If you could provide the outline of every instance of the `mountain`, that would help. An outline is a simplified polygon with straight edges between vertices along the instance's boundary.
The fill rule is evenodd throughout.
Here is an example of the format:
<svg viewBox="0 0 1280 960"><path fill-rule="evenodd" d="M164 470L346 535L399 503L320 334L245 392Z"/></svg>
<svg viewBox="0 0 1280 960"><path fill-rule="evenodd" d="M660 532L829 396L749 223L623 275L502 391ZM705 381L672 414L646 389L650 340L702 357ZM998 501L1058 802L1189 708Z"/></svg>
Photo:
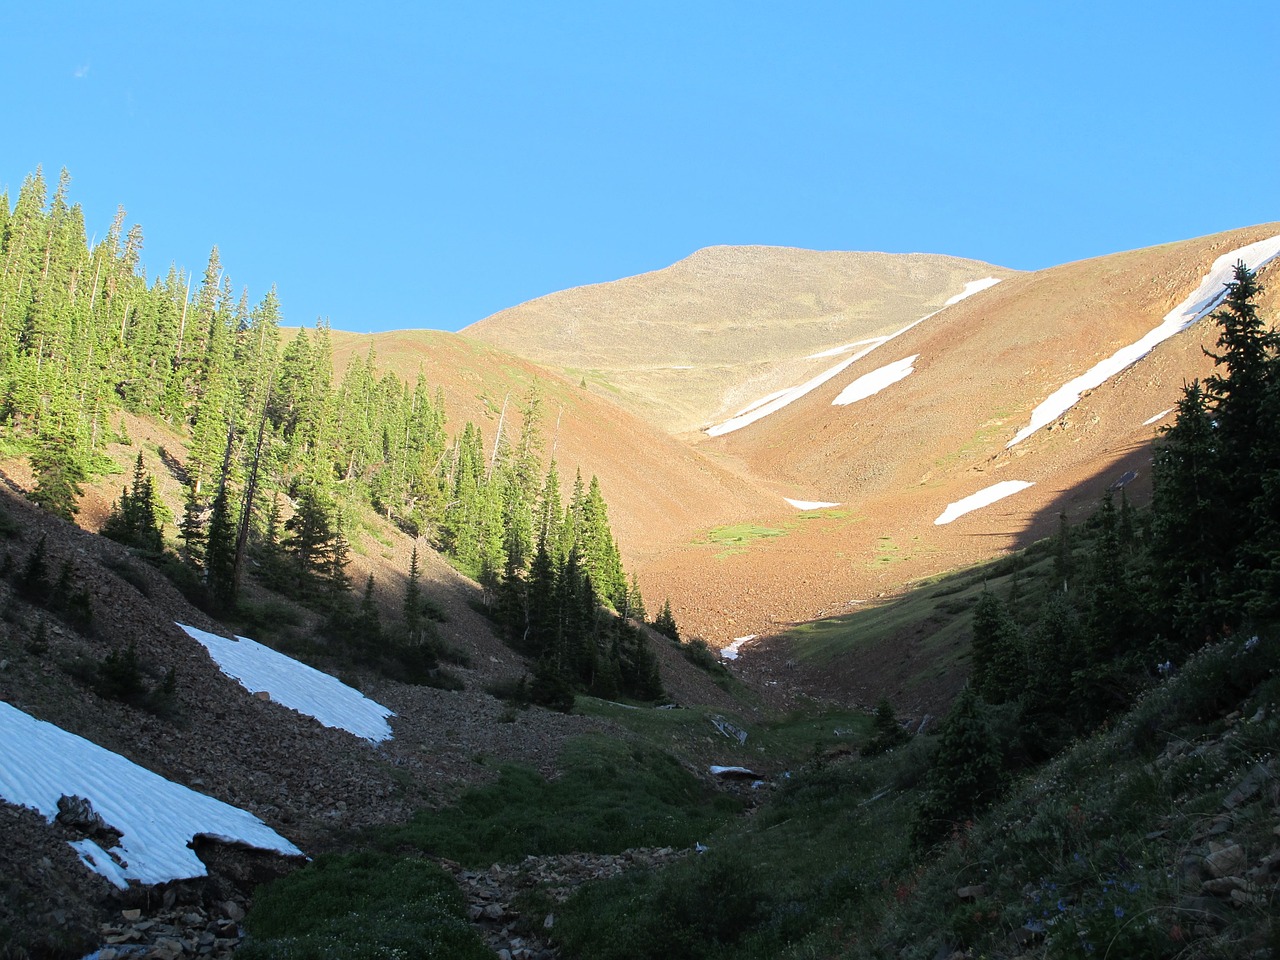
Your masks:
<svg viewBox="0 0 1280 960"><path fill-rule="evenodd" d="M551 294L494 314L462 330L464 336L493 344L582 381L670 433L683 434L701 429L746 403L783 386L806 355L854 340L881 336L939 306L971 279L1014 276L1013 271L970 260L938 255L816 251L766 246L719 246L702 249L670 267L633 277Z"/></svg>

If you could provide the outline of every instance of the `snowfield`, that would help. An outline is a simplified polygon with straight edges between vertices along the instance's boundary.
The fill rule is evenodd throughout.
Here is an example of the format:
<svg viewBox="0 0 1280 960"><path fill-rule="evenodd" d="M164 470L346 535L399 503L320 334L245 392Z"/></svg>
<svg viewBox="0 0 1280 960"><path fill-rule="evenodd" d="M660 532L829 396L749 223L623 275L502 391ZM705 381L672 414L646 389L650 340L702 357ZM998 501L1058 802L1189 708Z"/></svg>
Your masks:
<svg viewBox="0 0 1280 960"><path fill-rule="evenodd" d="M1143 422L1142 426L1149 426L1158 422L1172 412L1174 408L1168 408Z"/></svg>
<svg viewBox="0 0 1280 960"><path fill-rule="evenodd" d="M734 660L738 659L740 648L746 643L752 640L756 639L757 635L753 634L737 638L720 650L720 657L725 660Z"/></svg>
<svg viewBox="0 0 1280 960"><path fill-rule="evenodd" d="M391 739L392 731L387 719L393 712L331 676L243 636L232 640L183 624L177 625L204 646L224 674L236 680L251 693L266 691L273 701L314 718L325 726L342 729L373 743Z"/></svg>
<svg viewBox="0 0 1280 960"><path fill-rule="evenodd" d="M1095 388L1142 358L1161 342L1186 329L1216 308L1226 298L1225 284L1233 279L1235 263L1242 261L1255 270L1280 255L1280 235L1233 250L1218 257L1200 284L1187 298L1164 317L1162 323L1136 342L1123 348L1058 389L1034 409L1029 423L1005 445L1010 448L1059 417L1078 402L1084 392Z"/></svg>
<svg viewBox="0 0 1280 960"><path fill-rule="evenodd" d="M807 511L825 509L840 506L840 502L801 501L790 498L784 498L787 503L798 510Z"/></svg>
<svg viewBox="0 0 1280 960"><path fill-rule="evenodd" d="M0 701L0 797L13 804L33 808L52 822L58 812L58 801L63 795L86 797L103 820L122 834L118 845L107 851L89 839L70 843L86 866L123 890L131 879L147 885L206 875L208 871L188 845L197 834L299 857L302 851L248 812L168 780L115 753Z"/></svg>
<svg viewBox="0 0 1280 960"><path fill-rule="evenodd" d="M740 429L786 406L816 389L838 375L859 359L941 312L941 309L926 315L888 336L861 341L811 355L808 360L838 355L857 346L865 345L863 349L800 385L770 395L754 402L730 419L706 429L705 433L712 437L720 436ZM986 278L982 280L966 282L964 291L945 302L943 309L999 282L998 278Z"/></svg>
<svg viewBox="0 0 1280 960"><path fill-rule="evenodd" d="M914 371L914 362L919 358L917 354L889 364L861 376L844 389L832 402L835 406L847 405L876 394L892 384L904 379Z"/></svg>
<svg viewBox="0 0 1280 960"><path fill-rule="evenodd" d="M1014 494L1033 485L1033 482L1009 480L999 482L976 493L948 505L941 515L934 521L935 525L946 525L961 516Z"/></svg>

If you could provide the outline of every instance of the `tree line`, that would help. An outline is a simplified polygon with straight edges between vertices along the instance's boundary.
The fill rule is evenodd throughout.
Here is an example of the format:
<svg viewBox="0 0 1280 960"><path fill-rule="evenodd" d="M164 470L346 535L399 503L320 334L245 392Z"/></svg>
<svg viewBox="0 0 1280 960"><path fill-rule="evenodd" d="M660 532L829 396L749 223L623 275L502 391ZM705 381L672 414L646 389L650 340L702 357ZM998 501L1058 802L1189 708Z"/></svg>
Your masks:
<svg viewBox="0 0 1280 960"><path fill-rule="evenodd" d="M1016 571L1006 596L986 589L974 609L971 680L948 717L920 823L920 838L931 839L996 796L1007 773L1044 759L1129 707L1144 689L1176 669L1202 646L1241 632L1264 632L1280 616L1280 335L1259 315L1257 276L1242 263L1237 265L1221 308L1211 315L1219 330L1214 374L1185 386L1174 421L1154 444L1152 505L1145 511L1133 510L1123 491L1106 491L1095 515L1079 527L1070 527L1064 514L1052 543L1052 572L1039 592L1022 589Z"/></svg>
<svg viewBox="0 0 1280 960"><path fill-rule="evenodd" d="M41 169L26 177L15 201L0 193L0 416L11 451L29 455L35 479L32 500L71 520L85 479L108 468L106 445L125 439L122 411L161 420L187 438L186 462L169 464L186 489L182 514L176 521L179 556L198 576L214 609L233 610L251 564L265 584L354 610L346 574L351 529L362 509L372 508L411 535L428 537L483 587L487 603L514 643L537 659L546 684L657 696L656 666L622 621L644 608L634 581L626 582L598 480L576 479L568 504L562 504L557 466L543 472L542 405L536 384L521 404L519 432L503 418L491 446L471 421L450 439L442 391L419 374L412 384L379 369L373 351L352 359L342 379L335 379L329 329L323 321L288 338L281 330L281 308L274 287L255 303L229 279L215 246L199 277L172 266L164 276L149 280L141 264L142 232L119 211L102 241L88 243L82 209L69 198L70 176L63 170L51 198ZM144 550L162 548L163 511L139 459L104 532Z"/></svg>

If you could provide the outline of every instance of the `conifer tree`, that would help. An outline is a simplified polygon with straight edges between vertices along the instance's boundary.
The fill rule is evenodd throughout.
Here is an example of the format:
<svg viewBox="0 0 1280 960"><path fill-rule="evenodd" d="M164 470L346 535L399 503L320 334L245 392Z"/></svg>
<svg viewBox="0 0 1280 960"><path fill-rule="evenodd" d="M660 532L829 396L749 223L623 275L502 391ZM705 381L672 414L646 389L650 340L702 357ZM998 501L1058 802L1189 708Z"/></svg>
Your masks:
<svg viewBox="0 0 1280 960"><path fill-rule="evenodd" d="M1004 603L993 593L985 588L974 610L972 650L972 671L970 682L976 694L991 705L1016 700L1025 686L1025 656L1017 628Z"/></svg>
<svg viewBox="0 0 1280 960"><path fill-rule="evenodd" d="M659 633L678 643L681 639L677 624L671 610L669 598L664 600L663 608L653 623L653 628Z"/></svg>
<svg viewBox="0 0 1280 960"><path fill-rule="evenodd" d="M981 811L997 793L999 787L1000 758L994 735L979 697L967 684L945 718L935 762L927 776L925 797L920 808L913 836L918 844L926 845L938 839L957 823Z"/></svg>
<svg viewBox="0 0 1280 960"><path fill-rule="evenodd" d="M36 451L29 458L36 481L34 490L30 493L29 498L44 509L71 523L79 509L78 500L84 494L79 484L86 479L86 473L75 453L72 442L64 435L45 433L38 439Z"/></svg>

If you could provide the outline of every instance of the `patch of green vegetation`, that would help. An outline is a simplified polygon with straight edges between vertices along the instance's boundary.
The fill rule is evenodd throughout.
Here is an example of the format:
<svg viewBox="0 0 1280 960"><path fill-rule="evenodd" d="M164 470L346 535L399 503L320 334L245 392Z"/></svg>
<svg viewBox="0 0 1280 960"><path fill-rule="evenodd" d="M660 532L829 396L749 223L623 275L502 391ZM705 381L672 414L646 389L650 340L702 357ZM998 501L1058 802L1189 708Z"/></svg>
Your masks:
<svg viewBox="0 0 1280 960"><path fill-rule="evenodd" d="M790 526L778 528L745 523L712 528L701 542L727 548L716 555L718 559L745 552L748 545L757 540L784 536L790 531Z"/></svg>
<svg viewBox="0 0 1280 960"><path fill-rule="evenodd" d="M501 765L497 783L469 790L454 807L420 813L405 825L376 832L369 840L382 851L414 849L474 866L517 861L530 854L558 854L574 852L617 853L634 846L690 846L709 835L740 810L740 801L709 789L670 755L653 748L592 734L569 743L561 759L563 774L548 781L526 766Z"/></svg>
<svg viewBox="0 0 1280 960"><path fill-rule="evenodd" d="M840 942L872 922L881 902L893 895L883 878L907 867L910 802L890 803L880 793L895 778L892 768L905 762L907 751L898 751L877 762L815 763L784 782L760 811L737 830L712 838L705 853L688 857L662 870L631 873L615 880L584 887L560 909L556 933L569 956L599 960L626 960L658 956L680 960L836 956ZM810 952L818 942L829 948L825 953Z"/></svg>
<svg viewBox="0 0 1280 960"><path fill-rule="evenodd" d="M453 878L437 865L421 860L368 852L345 856L325 855L287 877L258 890L246 922L249 936L236 955L251 960L385 960L390 957L399 960L491 960L492 954L466 920L463 899Z"/></svg>

